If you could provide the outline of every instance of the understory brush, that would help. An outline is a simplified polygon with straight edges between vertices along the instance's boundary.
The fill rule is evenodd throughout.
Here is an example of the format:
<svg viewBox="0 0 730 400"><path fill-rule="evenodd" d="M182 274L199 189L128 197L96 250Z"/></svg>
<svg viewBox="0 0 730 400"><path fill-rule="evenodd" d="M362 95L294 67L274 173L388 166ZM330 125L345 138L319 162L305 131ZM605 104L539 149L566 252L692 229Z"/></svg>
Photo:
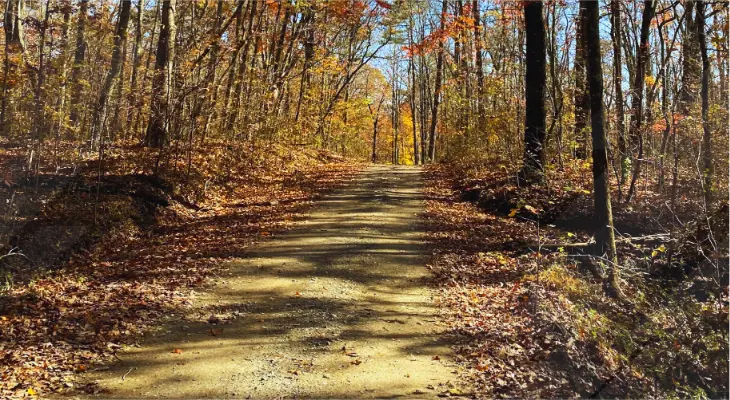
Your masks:
<svg viewBox="0 0 730 400"><path fill-rule="evenodd" d="M700 203L691 201L691 194L679 191L684 200L679 208L666 213L657 198L664 195L649 185L631 205L618 204L614 207L622 288L629 300L623 302L606 294L601 276L584 265L591 256L582 252L591 240L592 197L589 165L575 161L560 171L549 171L546 185L519 187L514 171L495 163L478 170L441 165L429 168L427 226L435 254L430 266L447 321L460 340L457 350L460 361L468 368L464 378L474 383L482 397L523 397L728 398L727 202L716 203L709 217L701 219Z"/></svg>

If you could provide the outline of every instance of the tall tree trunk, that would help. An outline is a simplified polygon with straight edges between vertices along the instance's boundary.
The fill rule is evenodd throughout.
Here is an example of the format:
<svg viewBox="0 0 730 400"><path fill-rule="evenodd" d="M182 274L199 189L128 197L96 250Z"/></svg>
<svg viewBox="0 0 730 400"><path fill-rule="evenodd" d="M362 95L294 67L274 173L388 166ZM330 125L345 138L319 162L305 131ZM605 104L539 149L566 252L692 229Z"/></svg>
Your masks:
<svg viewBox="0 0 730 400"><path fill-rule="evenodd" d="M668 94L670 85L667 78L668 75L666 71L661 76L662 81L661 90L661 110L665 123L665 127L662 136L660 147L658 185L660 190L663 190L665 186L665 167L667 151L667 147L671 130L674 123L669 111L669 98ZM658 31L659 35L660 55L661 59L665 59L666 52L665 48L663 32L664 27L660 27Z"/></svg>
<svg viewBox="0 0 730 400"><path fill-rule="evenodd" d="M703 130L702 152L703 164L703 168L702 173L704 182L703 187L705 206L705 210L709 215L712 199L712 181L713 173L712 158L711 133L708 112L709 114L709 101L710 69L705 28L705 19L704 14L705 4L703 0L698 0L696 5L697 9L696 25L702 63L701 99L702 109L701 113Z"/></svg>
<svg viewBox="0 0 730 400"><path fill-rule="evenodd" d="M147 54L145 62L144 74L142 76L141 87L142 85L142 93L147 88L148 74L149 71L153 53L152 48L154 48L157 31L157 27L160 16L161 4L158 0L155 4L155 12L152 24L150 28L149 42ZM136 134L141 131L141 127L144 123L144 117L142 113L144 101L137 101L136 110L134 123L132 124L134 133Z"/></svg>
<svg viewBox="0 0 730 400"><path fill-rule="evenodd" d="M413 161L414 165L419 165L419 149L417 129L416 95L416 89L415 68L413 56L408 60L408 64L410 81L410 90L409 103L411 109L412 127L413 153ZM412 44L412 36L411 39L410 37Z"/></svg>
<svg viewBox="0 0 730 400"><path fill-rule="evenodd" d="M585 159L587 156L587 123L589 111L589 100L586 91L586 63L587 47L585 43L586 19L585 15L584 2L582 2L576 22L576 42L574 68L575 80L574 105L575 122L574 129L574 139L576 143L575 152L576 159Z"/></svg>
<svg viewBox="0 0 730 400"><path fill-rule="evenodd" d="M630 139L632 150L637 149L637 155L634 161L632 177L630 187L626 199L626 203L630 202L635 192L636 182L639 176L641 164L643 156L643 135L642 130L644 89L646 65L649 57L649 34L651 22L654 16L655 0L646 0L644 3L644 9L642 15L642 21L640 38L640 42L634 75L634 82L631 93L631 101Z"/></svg>
<svg viewBox="0 0 730 400"><path fill-rule="evenodd" d="M121 0L121 8L115 31L113 48L111 62L111 67L106 77L100 92L95 108L92 122L91 143L91 148L96 148L101 137L106 117L108 99L116 78L120 73L123 60L123 50L126 44L127 30L130 15L131 5L131 0ZM121 92L121 85L119 89Z"/></svg>
<svg viewBox="0 0 730 400"><path fill-rule="evenodd" d="M376 155L376 151L378 124L378 119L374 117L373 124L373 131L372 142L371 155L371 159L372 163L376 163L377 159Z"/></svg>
<svg viewBox="0 0 730 400"><path fill-rule="evenodd" d="M215 40L211 46L209 56L208 64L205 79L205 96L210 96L210 102L211 110L206 114L200 141L203 142L207 136L210 125L210 121L215 119L217 107L216 103L218 97L217 70L218 58L220 50L220 45L219 40ZM218 34L220 27L223 22L222 13L224 4L223 0L217 0L216 15L213 31ZM205 99L201 98L199 109L203 108Z"/></svg>
<svg viewBox="0 0 730 400"><path fill-rule="evenodd" d="M549 34L549 40L548 51L551 88L550 93L552 114L551 118L551 122L546 134L546 141L550 140L555 130L556 126L558 131L556 139L558 146L558 157L561 167L563 166L562 159L562 125L560 122L562 119L562 112L564 103L563 96L557 69L558 64L557 25L557 13L556 4L554 3L548 6ZM587 130L583 129L584 134ZM583 146L585 149L585 142Z"/></svg>
<svg viewBox="0 0 730 400"><path fill-rule="evenodd" d="M524 15L526 46L525 93L525 119L523 168L520 173L521 180L531 183L540 183L544 177L544 170L545 154L544 150L545 136L545 121L546 115L544 98L546 83L546 64L545 31L542 15L543 5L541 1L528 0L524 2Z"/></svg>
<svg viewBox="0 0 730 400"><path fill-rule="evenodd" d="M436 66L435 84L433 102L431 108L431 116L429 136L428 155L430 162L434 162L436 153L436 132L438 112L439 101L441 94L441 89L443 70L443 61L445 49L445 45L443 41L440 41L437 55ZM440 18L440 29L442 32L445 28L445 20L448 9L448 0L442 0L442 12Z"/></svg>
<svg viewBox="0 0 730 400"><path fill-rule="evenodd" d="M80 0L79 5L74 62L72 68L71 80L70 85L71 89L70 102L70 123L73 128L76 128L79 114L79 103L82 95L83 85L81 82L82 70L85 62L86 50L86 25L88 17L88 0Z"/></svg>
<svg viewBox="0 0 730 400"><path fill-rule="evenodd" d="M172 82L175 34L175 14L176 0L162 0L161 24L157 48L151 100L151 113L147 128L145 142L147 146L162 148L168 141L169 115L172 97L171 93L173 87Z"/></svg>
<svg viewBox="0 0 730 400"><path fill-rule="evenodd" d="M34 117L33 121L34 131L34 137L39 147L42 136L45 130L45 125L44 88L46 73L46 56L45 52L46 36L51 11L49 7L50 5L50 0L46 0L45 8L42 10L44 17L40 25L39 40L39 46L38 50L39 58L38 66L36 74L36 86L34 89ZM40 160L37 156L35 160Z"/></svg>
<svg viewBox="0 0 730 400"><path fill-rule="evenodd" d="M8 85L8 81L10 74L17 74L18 64L11 59L11 54L18 53L23 53L25 48L22 21L24 17L24 7L23 0L7 0L4 17L5 48L3 82L2 83L3 91L2 102L0 106L0 135L6 135L10 132L10 128L12 121L9 117L9 98L11 94Z"/></svg>
<svg viewBox="0 0 730 400"><path fill-rule="evenodd" d="M56 162L58 165L58 145L60 141L61 132L64 126L65 118L65 107L66 95L68 84L68 67L70 43L68 34L69 32L71 13L72 9L71 0L65 0L61 6L63 17L63 26L61 36L61 55L59 96L56 104L57 120L55 131L55 148Z"/></svg>
<svg viewBox="0 0 730 400"><path fill-rule="evenodd" d="M581 0L581 6L584 10L587 22L585 31L587 54L587 72L590 100L593 164L595 236L596 240L595 254L601 257L605 256L607 260L609 275L607 283L619 297L623 297L619 284L619 273L617 267L617 256L613 225L612 213L608 174L608 159L606 146L607 142L604 127L603 76L600 47L598 2L590 0Z"/></svg>
<svg viewBox="0 0 730 400"><path fill-rule="evenodd" d="M613 80L615 95L615 102L618 137L618 149L620 160L619 171L620 169L619 184L619 201L621 196L622 188L629 171L628 158L626 139L626 132L624 122L624 104L623 89L622 85L623 81L623 69L621 53L622 49L621 22L621 5L620 0L611 0L610 4L611 14L611 30L613 49Z"/></svg>
<svg viewBox="0 0 730 400"><path fill-rule="evenodd" d="M398 77L399 79L398 60L398 54L392 54L392 63L391 67L393 75L392 74L391 90L392 88L391 97L392 100L391 105L391 123L393 135L392 164L396 165L399 164L399 149L398 145L400 121L400 98L398 88Z"/></svg>
<svg viewBox="0 0 730 400"><path fill-rule="evenodd" d="M697 23L694 18L695 5L695 1L691 0L686 0L684 6L685 10L683 18L684 20L684 26L682 48L682 70L681 87L678 102L678 110L681 116L686 117L690 115L692 106L696 100L699 89L699 85L701 69L700 61Z"/></svg>
<svg viewBox="0 0 730 400"><path fill-rule="evenodd" d="M221 122L223 127L227 126L230 117L231 109L233 106L232 96L236 94L234 89L237 82L237 66L240 59L240 53L244 43L244 16L240 14L236 16L236 24L235 28L236 38L236 46L231 55L230 63L228 69L228 73L226 87L224 93L223 106L223 110L222 114L225 120Z"/></svg>
<svg viewBox="0 0 730 400"><path fill-rule="evenodd" d="M226 126L227 131L232 129L240 112L243 96L242 86L248 66L248 56L250 48L253 26L253 22L256 11L256 1L252 1L248 15L248 20L246 23L246 28L244 40L245 42L242 54L238 64L238 69L235 82L234 95L234 106L230 113ZM244 127L244 129L248 129L248 127Z"/></svg>
<svg viewBox="0 0 730 400"><path fill-rule="evenodd" d="M315 54L315 47L316 43L315 34L315 13L311 5L306 5L303 11L302 21L305 31L303 44L304 54L304 59L302 67L302 76L300 80L300 85L294 121L298 122L300 118L301 108L305 98L304 94L309 87L311 76L310 67Z"/></svg>
<svg viewBox="0 0 730 400"><path fill-rule="evenodd" d="M138 80L139 68L141 64L142 44L142 18L145 0L138 0L137 7L138 11L136 15L132 62L132 67L130 87L126 120L127 127L131 128L133 125L133 113L139 100L137 90L138 92Z"/></svg>
<svg viewBox="0 0 730 400"><path fill-rule="evenodd" d="M482 55L481 22L481 15L478 0L472 0L472 17L474 21L474 27L473 25L474 35L475 57L475 65L477 80L477 90L476 94L477 102L477 132L481 134L485 130L486 113L484 101L483 97L484 93L484 76Z"/></svg>

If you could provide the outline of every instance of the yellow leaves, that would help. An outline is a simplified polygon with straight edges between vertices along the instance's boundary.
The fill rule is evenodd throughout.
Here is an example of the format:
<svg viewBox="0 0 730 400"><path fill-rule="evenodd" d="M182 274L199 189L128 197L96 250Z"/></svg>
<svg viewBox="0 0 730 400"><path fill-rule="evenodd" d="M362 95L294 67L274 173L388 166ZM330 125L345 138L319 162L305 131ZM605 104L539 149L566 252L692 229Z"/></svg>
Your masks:
<svg viewBox="0 0 730 400"><path fill-rule="evenodd" d="M38 393L35 389L31 388L28 388L27 390L27 394L30 396L37 396L38 394Z"/></svg>
<svg viewBox="0 0 730 400"><path fill-rule="evenodd" d="M666 252L666 248L663 243L661 246L657 248L652 251L652 258L656 258L659 254Z"/></svg>
<svg viewBox="0 0 730 400"><path fill-rule="evenodd" d="M536 208L530 205L525 204L511 209L509 215L508 213L508 217L512 218L514 217L522 210L525 212L534 216L538 216L540 211Z"/></svg>
<svg viewBox="0 0 730 400"><path fill-rule="evenodd" d="M655 84L656 80L653 76L649 75L646 75L645 78L645 82L647 86L652 86Z"/></svg>

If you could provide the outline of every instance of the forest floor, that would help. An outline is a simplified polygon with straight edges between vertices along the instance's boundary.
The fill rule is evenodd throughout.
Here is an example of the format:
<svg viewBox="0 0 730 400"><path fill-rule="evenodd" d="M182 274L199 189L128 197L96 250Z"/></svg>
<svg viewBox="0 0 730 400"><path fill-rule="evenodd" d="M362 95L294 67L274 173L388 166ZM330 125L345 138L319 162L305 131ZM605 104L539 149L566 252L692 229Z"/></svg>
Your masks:
<svg viewBox="0 0 730 400"><path fill-rule="evenodd" d="M120 361L107 370L86 375L98 383L97 394L128 398L151 397L333 398L428 397L468 394L455 384L458 378L454 365L449 363L450 341L438 319L438 309L428 285L427 251L418 217L425 207L420 169L412 167L371 166L343 187L319 200L317 208L287 232L272 235L248 254L229 263L216 284L199 295L186 315L176 315L154 336L117 354Z"/></svg>
<svg viewBox="0 0 730 400"><path fill-rule="evenodd" d="M294 153L285 148L261 148L232 167L207 161L211 150L194 154L196 169L184 168L185 160L172 161L160 183L128 167L129 155L108 161L109 171L100 186L95 175L65 178L73 187L61 190L44 189L45 181L14 177L1 188L9 198L34 200L33 207L7 206L2 223L21 226L12 242L26 258L9 257L0 265L5 281L0 293L0 397L66 396L132 398L161 397L269 398L476 397L587 397L607 383L601 397L718 397L727 392L727 293L706 282L720 279L719 270L684 280L664 278L663 246L620 243L621 262L629 265L623 283L633 308L604 296L601 282L583 269L572 249L542 247L547 243L571 243L590 239L590 182L581 166L552 175L549 185L520 189L507 169L495 167L473 179L447 164L427 167L371 166L358 173L362 166L319 152ZM657 233L665 216L648 201L616 209L616 228L626 236ZM37 260L33 269L6 260ZM58 238L74 239L60 250ZM651 201L651 190L640 194ZM280 161L266 161L274 153ZM50 173L42 179L59 179Z"/></svg>
<svg viewBox="0 0 730 400"><path fill-rule="evenodd" d="M591 236L591 213L590 170L581 165L566 165L565 170L549 174L549 181L542 186L518 187L514 172L493 164L473 176L453 165L434 165L426 168L427 207L424 216L432 259L429 266L448 329L456 338L455 357L477 398L682 398L727 398L728 283L719 284L727 267L727 240L727 212L727 203L720 206L721 213L709 220L721 249L707 262L690 264L696 271L685 278L668 276L664 243L626 242L627 238L664 232L674 215L664 211L653 190L641 191L641 198L631 207L618 205L614 210L615 226L622 240L618 245L623 289L632 303L626 304L604 294L602 282L581 263L587 256L569 244L588 241ZM690 222L692 201L682 196L688 211L678 217ZM703 243L699 233L684 240L689 243ZM692 250L681 256L681 246L674 256L691 260Z"/></svg>

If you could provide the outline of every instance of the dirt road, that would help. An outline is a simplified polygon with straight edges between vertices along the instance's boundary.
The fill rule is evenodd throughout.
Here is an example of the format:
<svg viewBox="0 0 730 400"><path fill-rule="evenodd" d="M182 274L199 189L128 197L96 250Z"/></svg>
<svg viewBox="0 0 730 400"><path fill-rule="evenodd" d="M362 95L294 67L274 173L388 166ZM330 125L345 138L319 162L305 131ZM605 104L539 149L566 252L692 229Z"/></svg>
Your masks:
<svg viewBox="0 0 730 400"><path fill-rule="evenodd" d="M361 173L357 179L322 200L309 216L293 229L265 241L247 256L233 263L221 283L196 299L190 318L198 320L173 323L159 335L144 342L140 348L130 348L119 354L122 361L109 370L92 375L110 397L285 398L361 398L386 397L430 398L447 391L456 380L455 367L449 361L450 350L436 323L436 307L426 283L428 272L424 266L427 252L416 218L424 206L420 169L412 167L372 166Z"/></svg>

